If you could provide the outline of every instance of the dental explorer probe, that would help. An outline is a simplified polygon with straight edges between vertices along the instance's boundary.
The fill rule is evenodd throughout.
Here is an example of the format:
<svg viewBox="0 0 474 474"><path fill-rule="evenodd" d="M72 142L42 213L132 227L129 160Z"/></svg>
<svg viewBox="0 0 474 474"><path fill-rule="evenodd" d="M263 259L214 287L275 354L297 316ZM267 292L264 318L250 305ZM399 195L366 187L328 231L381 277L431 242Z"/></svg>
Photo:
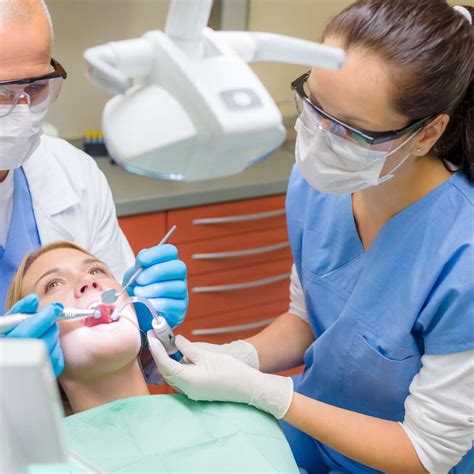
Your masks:
<svg viewBox="0 0 474 474"><path fill-rule="evenodd" d="M0 336L4 335L19 325L36 314L20 313L12 313L14 314L0 315ZM101 314L100 310L93 308L89 309L77 308L64 308L60 315L58 316L57 321L67 320L71 320L86 317L91 317L100 318Z"/></svg>
<svg viewBox="0 0 474 474"><path fill-rule="evenodd" d="M119 293L117 293L117 290L113 288L107 290L102 293L101 298L101 303L109 305L115 303L118 299L127 289L138 277L142 271L143 271L144 267L140 266L133 274L125 285ZM166 234L159 243L158 246L165 244L176 230L176 225L173 226Z"/></svg>

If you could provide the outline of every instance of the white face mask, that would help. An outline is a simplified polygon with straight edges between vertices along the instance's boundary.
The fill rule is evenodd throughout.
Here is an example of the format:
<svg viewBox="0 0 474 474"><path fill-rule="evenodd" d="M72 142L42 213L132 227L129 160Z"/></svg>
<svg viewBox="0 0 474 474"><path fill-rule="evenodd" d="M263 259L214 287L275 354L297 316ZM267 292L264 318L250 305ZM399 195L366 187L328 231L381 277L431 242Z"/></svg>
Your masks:
<svg viewBox="0 0 474 474"><path fill-rule="evenodd" d="M28 105L17 105L12 112L4 117L0 117L0 170L12 170L18 168L23 165L36 149L39 145L42 132L43 122L48 110L48 101L44 101L43 103L30 108ZM0 112L2 108L8 106L0 106Z"/></svg>
<svg viewBox="0 0 474 474"><path fill-rule="evenodd" d="M416 133L407 138L404 142L389 152L370 150L357 145L337 136L331 134L318 126L311 130L298 118L295 127L297 132L296 147L296 165L308 183L321 192L339 195L349 194L371 186L378 185L392 178L395 172L411 155L409 154L389 173L382 177L380 175L384 166L386 159L407 143Z"/></svg>

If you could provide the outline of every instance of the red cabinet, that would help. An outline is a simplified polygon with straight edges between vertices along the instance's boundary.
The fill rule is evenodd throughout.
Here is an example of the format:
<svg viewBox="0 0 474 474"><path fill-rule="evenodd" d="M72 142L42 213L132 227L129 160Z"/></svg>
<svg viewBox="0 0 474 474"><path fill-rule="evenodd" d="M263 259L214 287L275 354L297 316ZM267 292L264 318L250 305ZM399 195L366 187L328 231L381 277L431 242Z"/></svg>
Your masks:
<svg viewBox="0 0 474 474"><path fill-rule="evenodd" d="M285 195L277 195L221 204L201 206L177 210L120 218L120 224L135 252L142 248L155 245L171 225L177 225L177 231L170 241L179 248L180 258L188 265L190 304L185 323L177 331L192 340L222 343L251 336L270 323L272 319L288 310L289 296L289 278L292 262L287 233L285 213Z"/></svg>

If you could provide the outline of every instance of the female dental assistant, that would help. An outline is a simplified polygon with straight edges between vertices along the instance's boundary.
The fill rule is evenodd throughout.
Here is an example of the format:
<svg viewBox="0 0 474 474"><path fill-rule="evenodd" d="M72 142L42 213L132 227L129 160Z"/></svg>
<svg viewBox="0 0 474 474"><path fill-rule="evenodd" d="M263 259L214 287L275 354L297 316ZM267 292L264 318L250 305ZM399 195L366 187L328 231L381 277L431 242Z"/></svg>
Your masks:
<svg viewBox="0 0 474 474"><path fill-rule="evenodd" d="M192 343L178 336L177 345L189 362L186 366L170 359L152 333L148 338L161 373L171 385L197 400L221 400L249 403L279 418L299 466L310 472L448 472L474 472L472 392L474 384L474 200L473 7L452 8L443 0L358 0L331 20L324 33L324 43L346 49L346 63L340 71L313 69L292 83L298 106L296 164L290 179L287 197L287 221L294 262L290 310L254 338L221 346ZM270 374L305 362L305 373L292 379Z"/></svg>
<svg viewBox="0 0 474 474"><path fill-rule="evenodd" d="M119 227L111 192L105 177L92 158L60 139L42 136L42 127L50 102L55 100L67 75L62 66L51 57L52 28L49 13L44 3L39 0L2 0L0 6L0 314L3 314L6 294L11 279L25 255L41 245L58 240L71 240L86 248L106 263L117 278L121 280L128 267L131 272L135 264L145 267L133 290L136 294L150 299L158 311L164 314L173 327L184 319L187 304L186 269L184 263L179 260L176 248L170 245L156 247L140 252L135 262L132 250ZM10 332L6 337L42 339L46 344L55 373L59 376L64 366L56 319L61 309L56 306L49 306ZM37 313L39 304L37 295L30 295L13 307L10 312ZM138 315L143 330L150 327L150 316Z"/></svg>

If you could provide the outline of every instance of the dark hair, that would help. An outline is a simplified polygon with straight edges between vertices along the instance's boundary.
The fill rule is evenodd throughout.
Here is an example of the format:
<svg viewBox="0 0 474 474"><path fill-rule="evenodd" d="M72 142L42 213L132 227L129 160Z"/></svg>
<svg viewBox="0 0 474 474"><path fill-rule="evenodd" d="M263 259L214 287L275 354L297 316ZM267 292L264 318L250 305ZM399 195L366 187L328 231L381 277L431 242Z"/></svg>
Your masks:
<svg viewBox="0 0 474 474"><path fill-rule="evenodd" d="M393 104L396 110L410 121L436 114L445 113L451 116L447 128L434 147L434 152L446 165L463 171L470 181L474 183L474 108L473 71L474 29L467 19L444 0L358 0L342 11L330 21L322 37L334 36L343 39L346 51L357 47L374 52L395 67ZM466 6L470 13L474 18L474 7Z"/></svg>

